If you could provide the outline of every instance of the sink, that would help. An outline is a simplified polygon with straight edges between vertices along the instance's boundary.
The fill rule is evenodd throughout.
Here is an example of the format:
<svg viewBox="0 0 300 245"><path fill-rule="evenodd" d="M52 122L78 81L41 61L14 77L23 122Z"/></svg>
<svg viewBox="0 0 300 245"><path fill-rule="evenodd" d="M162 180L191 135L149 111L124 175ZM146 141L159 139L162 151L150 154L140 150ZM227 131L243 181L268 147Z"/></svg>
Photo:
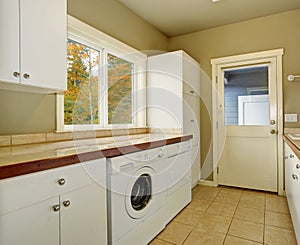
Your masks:
<svg viewBox="0 0 300 245"><path fill-rule="evenodd" d="M296 133L294 134L288 134L289 137L293 140L300 140L300 134Z"/></svg>

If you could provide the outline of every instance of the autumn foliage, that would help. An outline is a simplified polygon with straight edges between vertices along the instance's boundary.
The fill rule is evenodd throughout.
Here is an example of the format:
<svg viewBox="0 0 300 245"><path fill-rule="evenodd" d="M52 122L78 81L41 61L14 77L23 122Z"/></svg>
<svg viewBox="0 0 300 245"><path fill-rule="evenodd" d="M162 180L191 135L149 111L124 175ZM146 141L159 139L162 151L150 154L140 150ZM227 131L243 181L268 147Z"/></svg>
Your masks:
<svg viewBox="0 0 300 245"><path fill-rule="evenodd" d="M70 40L68 42L68 60L67 65L68 75L67 77L68 89L64 94L64 121L66 125L87 124L102 124L132 124L132 80L133 64L125 60L108 53L106 56L105 64L100 64L102 52ZM104 115L100 115L100 111L105 111ZM100 110L101 106L106 109Z"/></svg>

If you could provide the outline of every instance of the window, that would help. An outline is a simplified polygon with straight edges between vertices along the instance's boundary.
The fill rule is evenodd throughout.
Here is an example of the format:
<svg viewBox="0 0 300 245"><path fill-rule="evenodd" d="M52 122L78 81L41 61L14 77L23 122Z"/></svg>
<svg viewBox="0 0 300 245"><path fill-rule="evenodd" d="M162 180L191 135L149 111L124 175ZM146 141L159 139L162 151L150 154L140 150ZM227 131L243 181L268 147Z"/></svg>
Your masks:
<svg viewBox="0 0 300 245"><path fill-rule="evenodd" d="M64 92L64 124L66 125L99 124L99 102L99 84L101 83L99 73L100 75L100 51L88 47L71 40L68 40L67 49L67 91Z"/></svg>
<svg viewBox="0 0 300 245"><path fill-rule="evenodd" d="M67 80L68 88L63 94L57 95L57 131L90 129L118 127L145 127L145 80L146 56L140 52L75 19L75 18L68 16L68 22L69 38L67 42L67 48L68 52L67 61Z"/></svg>
<svg viewBox="0 0 300 245"><path fill-rule="evenodd" d="M111 54L107 54L107 71L108 93L108 124L132 124L132 93L133 75L134 68L133 64L127 61L115 56Z"/></svg>

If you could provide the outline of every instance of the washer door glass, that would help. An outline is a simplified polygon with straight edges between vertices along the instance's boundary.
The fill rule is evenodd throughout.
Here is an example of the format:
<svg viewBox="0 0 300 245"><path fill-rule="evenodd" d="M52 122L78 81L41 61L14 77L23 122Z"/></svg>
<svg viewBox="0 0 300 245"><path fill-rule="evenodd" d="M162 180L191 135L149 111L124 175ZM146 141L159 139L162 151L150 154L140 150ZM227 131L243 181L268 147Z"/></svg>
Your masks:
<svg viewBox="0 0 300 245"><path fill-rule="evenodd" d="M151 176L148 174L142 174L142 175L138 177L133 186L131 192L131 204L133 209L137 211L139 211L145 208L149 202L151 198L152 192L152 187Z"/></svg>

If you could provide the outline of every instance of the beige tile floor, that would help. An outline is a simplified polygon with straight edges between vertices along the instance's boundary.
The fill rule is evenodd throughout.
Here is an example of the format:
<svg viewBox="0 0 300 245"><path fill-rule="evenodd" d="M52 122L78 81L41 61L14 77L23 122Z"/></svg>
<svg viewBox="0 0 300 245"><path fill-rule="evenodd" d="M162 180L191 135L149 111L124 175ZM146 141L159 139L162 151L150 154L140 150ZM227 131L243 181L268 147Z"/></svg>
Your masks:
<svg viewBox="0 0 300 245"><path fill-rule="evenodd" d="M196 245L201 244L216 245L220 244L233 245L260 244L297 245L287 203L286 198L269 193L235 188L223 187L210 187L198 185L192 190L192 202L175 217L167 226L149 245L169 245L173 244Z"/></svg>

